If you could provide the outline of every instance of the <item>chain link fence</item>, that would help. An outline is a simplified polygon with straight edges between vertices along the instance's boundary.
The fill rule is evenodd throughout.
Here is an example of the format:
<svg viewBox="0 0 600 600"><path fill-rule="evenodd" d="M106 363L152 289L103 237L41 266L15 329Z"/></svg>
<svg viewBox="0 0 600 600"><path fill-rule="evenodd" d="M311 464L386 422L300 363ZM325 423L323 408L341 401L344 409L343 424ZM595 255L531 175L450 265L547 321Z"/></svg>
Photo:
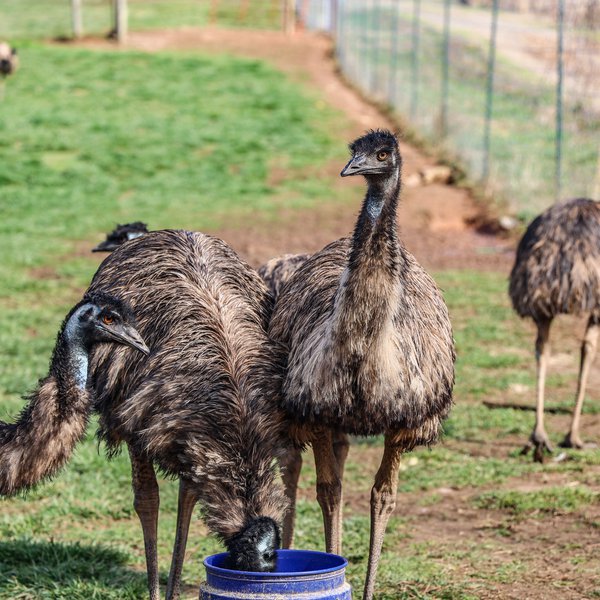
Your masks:
<svg viewBox="0 0 600 600"><path fill-rule="evenodd" d="M298 11L309 28L329 31L334 35L339 63L345 76L373 99L390 105L416 133L464 166L470 178L482 184L487 192L505 200L510 211L527 219L559 198L600 195L600 0L299 0Z"/></svg>

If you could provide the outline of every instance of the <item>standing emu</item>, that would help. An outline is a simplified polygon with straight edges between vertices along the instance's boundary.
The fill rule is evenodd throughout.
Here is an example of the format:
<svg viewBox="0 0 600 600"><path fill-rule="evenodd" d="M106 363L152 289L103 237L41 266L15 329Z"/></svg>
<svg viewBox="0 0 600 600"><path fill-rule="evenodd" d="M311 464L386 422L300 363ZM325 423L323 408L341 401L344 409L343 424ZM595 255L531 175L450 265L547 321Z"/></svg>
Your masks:
<svg viewBox="0 0 600 600"><path fill-rule="evenodd" d="M134 326L133 314L125 303L105 294L88 294L69 312L59 332L50 364L49 375L39 383L38 388L28 397L29 401L16 423L0 423L0 495L11 495L35 485L42 480L55 474L69 459L77 442L83 437L93 405L88 383L89 354L96 345L102 343L127 345L148 355L148 349ZM123 349L122 354L130 360L133 352Z"/></svg>
<svg viewBox="0 0 600 600"><path fill-rule="evenodd" d="M284 344L289 353L287 374L284 383L284 407L295 421L295 434L300 441L312 444L317 472L317 497L323 513L327 551L341 552L343 452L341 461L333 444L336 432L366 436L384 434L386 446L371 494L371 530L368 568L363 598L369 600L373 597L376 573L387 522L395 507L400 456L418 445L434 443L439 437L442 423L451 408L455 353L447 308L435 283L399 241L396 217L400 185L401 159L396 138L389 131L372 131L350 144L352 158L342 171L341 176L364 175L368 190L352 237L331 243L300 266L281 290L270 325L270 336Z"/></svg>
<svg viewBox="0 0 600 600"><path fill-rule="evenodd" d="M580 435L580 418L588 374L596 352L600 320L600 205L591 199L577 198L553 206L534 219L527 229L518 246L515 263L510 276L509 292L515 311L522 317L532 317L537 327L536 351L537 369L537 400L535 425L524 453L533 448L534 460L542 463L545 451L551 452L552 448L544 427L544 387L549 354L549 332L552 321L558 314L575 314L590 313L581 349L581 358L575 408L570 429L562 443L562 447L584 448Z"/></svg>
<svg viewBox="0 0 600 600"><path fill-rule="evenodd" d="M96 353L92 364L100 423L100 434L112 452L123 442L127 443L132 463L134 502L144 533L150 599L158 600L159 592L156 538L159 495L154 466L180 481L177 532L166 598L178 598L180 577L191 515L196 502L200 502L207 527L223 541L230 552L232 568L253 571L274 570L279 537L278 526L287 502L276 480L275 460L287 444L287 424L279 407L285 354L265 333L273 302L262 280L223 241L203 234L178 231L155 231L122 245L104 260L91 283L90 292L108 290L128 301L136 312L142 334L154 350L143 362L108 348Z"/></svg>

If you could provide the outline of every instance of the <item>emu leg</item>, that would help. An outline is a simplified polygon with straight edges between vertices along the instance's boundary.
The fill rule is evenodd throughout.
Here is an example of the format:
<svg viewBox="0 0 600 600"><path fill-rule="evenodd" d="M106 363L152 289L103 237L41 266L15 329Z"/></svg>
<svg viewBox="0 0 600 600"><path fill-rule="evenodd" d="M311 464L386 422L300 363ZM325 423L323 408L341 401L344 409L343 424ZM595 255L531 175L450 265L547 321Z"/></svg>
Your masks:
<svg viewBox="0 0 600 600"><path fill-rule="evenodd" d="M395 442L391 436L386 435L384 451L381 464L376 476L374 485L371 494L371 519L370 542L368 566L363 596L363 600L371 600L373 597L377 570L386 529L390 516L395 509L398 483L398 476L402 451L402 447Z"/></svg>
<svg viewBox="0 0 600 600"><path fill-rule="evenodd" d="M312 443L316 466L317 484L317 498L323 514L326 548L326 552L341 553L341 525L342 521L341 510L342 483L339 474L339 465L333 449L333 436L331 430L325 430L316 434Z"/></svg>
<svg viewBox="0 0 600 600"><path fill-rule="evenodd" d="M569 432L561 443L561 447L584 449L585 445L580 436L580 420L587 381L591 365L596 355L598 336L600 329L600 324L592 315L588 321L584 338L581 349L581 358L577 391L576 402L571 425Z"/></svg>
<svg viewBox="0 0 600 600"><path fill-rule="evenodd" d="M171 566L168 580L166 598L168 600L176 600L180 595L180 590L181 576L191 518L193 511L198 499L198 494L194 485L190 482L184 479L180 479L176 532L176 536L173 550Z"/></svg>
<svg viewBox="0 0 600 600"><path fill-rule="evenodd" d="M160 596L158 568L157 541L157 534L159 503L159 490L153 466L149 460L138 455L132 448L128 446L132 468L132 484L134 496L134 508L140 520L143 532L145 550L147 573L149 596L150 600L159 600Z"/></svg>
<svg viewBox="0 0 600 600"><path fill-rule="evenodd" d="M544 397L546 373L549 356L549 345L548 343L551 319L537 321L538 332L536 342L537 382L537 393L536 416L534 428L528 442L522 451L525 455L529 450L533 448L533 455L534 461L543 462L544 458L544 451L552 452L553 450L544 427Z"/></svg>
<svg viewBox="0 0 600 600"><path fill-rule="evenodd" d="M349 451L349 442L347 434L337 430L333 435L333 451L337 460L338 470L337 471L341 486L340 493L340 500L339 521L338 528L340 533L339 550L340 554L342 549L343 531L343 479L345 464Z"/></svg>
<svg viewBox="0 0 600 600"><path fill-rule="evenodd" d="M283 520L282 543L282 548L287 549L292 548L293 544L296 512L296 503L297 487L302 465L302 454L300 449L292 448L280 462L285 494L289 501L289 505Z"/></svg>

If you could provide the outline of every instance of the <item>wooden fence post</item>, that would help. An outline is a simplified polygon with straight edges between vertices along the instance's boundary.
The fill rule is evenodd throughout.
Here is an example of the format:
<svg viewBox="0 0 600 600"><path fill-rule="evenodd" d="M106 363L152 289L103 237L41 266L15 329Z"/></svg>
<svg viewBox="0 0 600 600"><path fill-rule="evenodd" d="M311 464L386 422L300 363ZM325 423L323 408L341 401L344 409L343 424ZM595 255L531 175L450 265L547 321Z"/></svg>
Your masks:
<svg viewBox="0 0 600 600"><path fill-rule="evenodd" d="M282 25L283 31L287 34L293 34L295 31L295 0L282 0Z"/></svg>
<svg viewBox="0 0 600 600"><path fill-rule="evenodd" d="M72 15L72 25L73 37L77 39L81 38L83 33L82 16L81 4L81 0L71 0Z"/></svg>
<svg viewBox="0 0 600 600"><path fill-rule="evenodd" d="M113 0L114 12L114 16L115 20L114 25L115 36L118 42L122 43L126 41L128 32L128 11L127 0Z"/></svg>

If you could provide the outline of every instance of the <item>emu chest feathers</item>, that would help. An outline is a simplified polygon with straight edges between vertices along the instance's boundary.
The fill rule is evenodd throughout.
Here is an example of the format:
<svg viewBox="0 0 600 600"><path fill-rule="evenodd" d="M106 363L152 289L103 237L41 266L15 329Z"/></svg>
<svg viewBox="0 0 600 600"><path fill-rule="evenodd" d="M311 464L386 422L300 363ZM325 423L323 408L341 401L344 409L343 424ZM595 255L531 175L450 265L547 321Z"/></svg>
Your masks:
<svg viewBox="0 0 600 600"><path fill-rule="evenodd" d="M282 339L289 349L288 371L284 384L284 407L297 421L327 424L357 435L379 434L394 428L417 429L423 421L437 416L444 417L449 410L454 376L453 370L454 348L447 310L435 283L403 248L402 275L387 276L384 269L371 268L369 273L353 279L347 266L349 240L341 240L329 246L302 266L283 291L271 322L271 333L275 339Z"/></svg>

